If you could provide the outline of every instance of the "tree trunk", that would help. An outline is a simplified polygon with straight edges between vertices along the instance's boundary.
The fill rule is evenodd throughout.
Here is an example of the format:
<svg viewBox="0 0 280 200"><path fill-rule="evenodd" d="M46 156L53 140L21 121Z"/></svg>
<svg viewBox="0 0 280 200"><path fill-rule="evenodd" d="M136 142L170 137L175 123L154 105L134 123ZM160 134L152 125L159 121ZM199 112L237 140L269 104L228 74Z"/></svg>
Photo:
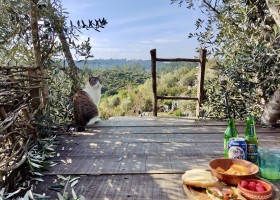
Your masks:
<svg viewBox="0 0 280 200"><path fill-rule="evenodd" d="M50 0L47 1L48 8L53 10L54 18L54 20L51 20L52 25L54 29L54 32L58 34L58 37L60 41L62 46L62 50L66 59L68 66L70 70L70 77L72 81L71 91L70 93L70 97L73 97L79 87L80 74L80 70L79 69L76 65L70 50L68 42L63 29L64 23L64 22L62 19L62 18L55 14L55 13L52 7Z"/></svg>
<svg viewBox="0 0 280 200"><path fill-rule="evenodd" d="M68 64L69 69L70 73L68 75L72 82L70 96L72 98L79 88L80 72L79 68L77 67L72 55L70 49L69 45L67 41L67 37L65 36L64 29L64 19L55 12L54 8L53 8L50 0L47 0L47 6L50 12L51 11L53 15L53 18L51 19L50 20L51 23L55 33L57 34L60 41L61 42L62 50Z"/></svg>
<svg viewBox="0 0 280 200"><path fill-rule="evenodd" d="M261 117L261 122L264 124L273 126L276 125L277 121L280 117L280 88L278 85L278 89L275 92L270 100L266 105L263 113ZM269 10L277 25L280 27L280 4L278 5L269 3L269 0L266 0Z"/></svg>
<svg viewBox="0 0 280 200"><path fill-rule="evenodd" d="M70 50L69 45L66 38L64 33L63 30L59 30L58 32L58 36L62 45L62 50L63 48L64 55L68 64L68 66L70 69L70 77L72 80L71 92L70 96L73 97L79 87L79 83L80 73L79 69L76 65L73 58Z"/></svg>
<svg viewBox="0 0 280 200"><path fill-rule="evenodd" d="M37 8L38 10L38 0L32 0L30 4L31 27L32 41L33 48L34 54L34 58L35 66L36 66L38 70L38 74L37 75L37 71L31 72L34 74L30 74L36 77L40 77L41 79L42 91L41 89L43 100L43 104L46 105L48 101L48 91L47 82L45 78L45 70L43 66L42 56L41 51L39 34L38 23ZM31 92L33 96L31 97L35 97L33 105L37 107L33 107L33 109L37 109L39 105L40 101L39 94L36 94L36 91L31 91Z"/></svg>
<svg viewBox="0 0 280 200"><path fill-rule="evenodd" d="M267 5L272 16L278 26L280 27L280 12L279 14L280 8L280 2L279 5L269 3L270 0L266 0Z"/></svg>

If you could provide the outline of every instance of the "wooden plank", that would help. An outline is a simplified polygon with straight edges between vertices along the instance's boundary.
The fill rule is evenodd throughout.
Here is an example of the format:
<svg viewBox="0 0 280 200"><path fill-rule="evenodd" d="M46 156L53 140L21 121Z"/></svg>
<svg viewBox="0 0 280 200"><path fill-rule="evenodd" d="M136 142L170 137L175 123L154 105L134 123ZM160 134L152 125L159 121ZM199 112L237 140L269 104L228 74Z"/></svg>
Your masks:
<svg viewBox="0 0 280 200"><path fill-rule="evenodd" d="M222 127L197 127L195 126L191 127L187 127L181 126L183 127L160 127L156 128L152 127L121 127L114 129L115 130L110 133L121 135L119 136L126 136L130 134L180 134L216 134L218 133L223 134L225 130L225 127L221 126ZM89 132L79 132L73 133L76 135L93 135L90 131L92 130L88 130ZM100 129L99 132L101 134L110 134L107 129ZM244 130L245 129L239 127L237 129L240 131L240 135ZM95 137L104 138L99 135L98 135ZM257 129L258 132L261 131ZM266 129L265 132L267 132Z"/></svg>
<svg viewBox="0 0 280 200"><path fill-rule="evenodd" d="M129 134L127 135L123 135L119 137L116 135L108 135L108 137L103 136L105 141L106 141L103 145L107 148L111 147L115 148L119 146L123 145L123 143L132 143L139 146L138 142L139 143L153 143L151 144L160 143L171 143L171 145L177 144L182 145L181 143L218 143L223 141L223 134L210 134L212 135L202 134L193 135L189 134L161 134L163 135L155 134L150 135L146 134ZM89 151L92 147L92 149L100 148L99 143L103 143L102 138L89 138L88 136L81 137L71 144L67 143L64 149L59 152L69 151L67 153L71 152L80 145L86 145ZM272 145L276 144L279 139L279 133L274 133L272 134L258 134L259 144L265 143L267 145L268 143ZM63 148L64 143L61 143Z"/></svg>
<svg viewBox="0 0 280 200"><path fill-rule="evenodd" d="M215 134L210 137L206 135L201 135L200 137L196 137L196 135L171 134L162 134L161 136L158 134L150 134L152 135L144 134L131 134L119 136L111 134L109 135L104 135L103 138L93 137L88 136L72 137L77 139L75 140L70 140L73 142L65 142L72 136L68 136L68 137L61 140L61 143L57 150L59 155L58 159L63 156L77 155L89 156L106 155L108 154L113 155L117 155L121 154L125 152L131 154L136 152L140 153L145 150L147 152L149 148L145 148L147 145L155 147L159 145L164 145L163 152L169 149L168 151L174 148L188 148L193 143L209 143L208 146L212 143L218 143L215 141L222 141L224 137L220 134ZM159 152L155 152L156 154L161 153Z"/></svg>
<svg viewBox="0 0 280 200"><path fill-rule="evenodd" d="M132 117L124 116L126 117L111 117L110 119L101 121L101 122L93 126L89 126L88 128L92 128L94 129L106 127L118 128L119 127L145 127L149 126L154 127L159 127L180 126L206 126L204 127L212 126L219 127L217 126L222 126L226 127L227 123L227 120L199 119L192 118L188 117L134 117L136 116ZM243 121L238 121L238 120L235 122L236 126L245 126L245 122ZM268 127L263 129L271 130L278 129L279 132L279 128L271 128ZM261 127L260 125L256 124L256 128Z"/></svg>
<svg viewBox="0 0 280 200"><path fill-rule="evenodd" d="M220 153L222 153L222 151L218 154L212 154L202 155L198 158L191 156L186 155L182 156L175 156L167 155L163 156L145 155L139 155L123 156L122 160L119 161L122 156L111 156L83 157L81 156L68 158L72 161L67 163L65 162L60 164L53 167L51 170L44 172L45 175L56 174L92 174L96 175L101 174L117 174L132 173L136 174L143 173L180 173L192 167L200 167L205 168L210 160L215 157L221 157Z"/></svg>
<svg viewBox="0 0 280 200"><path fill-rule="evenodd" d="M78 194L83 195L87 199L142 199L177 199L189 199L184 195L184 191L182 189L181 174L142 174L140 175L114 175L92 176L93 175L85 176L81 176L79 183L74 187L75 191L79 191L80 187L84 187L84 191ZM44 184L39 185L36 189L36 193L45 193L51 196L51 199L56 199L56 192L48 190L48 186L53 185L56 180L56 176L46 176L44 179ZM280 182L272 182L279 190L280 186Z"/></svg>
<svg viewBox="0 0 280 200"><path fill-rule="evenodd" d="M85 191L77 194L83 195L87 199L108 199L113 200L136 199L142 200L145 199L176 200L187 199L182 188L181 174L153 174L149 175L145 174L138 175L115 175L93 176L81 176L78 183L74 188L77 192L83 187ZM37 193L45 193L51 196L51 199L56 199L57 197L56 192L46 189L55 182L56 176L46 176L45 179L44 184L39 185L36 190ZM71 191L68 192L71 194Z"/></svg>
<svg viewBox="0 0 280 200"><path fill-rule="evenodd" d="M73 150L69 150L65 147L63 151L59 151L60 156L56 159L61 159L64 157L91 157L111 155L118 156L127 155L125 156L136 155L174 155L172 154L181 155L197 155L202 153L206 150L216 151L222 149L223 149L223 145L219 145L221 142L216 142L212 141L212 142L207 141L197 142L184 142L182 138L182 142L140 142L134 143L128 142L104 143L100 142L93 145L89 143L85 142L80 144L77 148ZM267 139L267 143L271 143L276 145L278 143L268 140ZM262 141L260 139L260 144ZM222 143L222 137L221 140Z"/></svg>
<svg viewBox="0 0 280 200"><path fill-rule="evenodd" d="M207 148L209 146L223 146L221 145L216 145L223 141L223 134L214 134L210 136L206 134L197 136L190 134L185 135L183 134L172 134L174 135L166 134L149 134L137 134L117 135L111 134L105 135L104 133L103 138L85 136L81 136L75 140L72 140L76 138L69 136L60 141L61 143L57 150L60 156L71 156L69 155L77 156L81 155L86 156L116 155L142 153L140 151L145 149L144 147L150 144L154 148L160 145L163 148L159 151L151 151L157 153L155 154L165 153L166 151L171 152L172 149L187 149L193 146L191 144L197 143L203 145L203 148ZM267 145L272 147L278 145L277 142L280 135L276 133L271 134L258 134L259 139L259 143L261 147Z"/></svg>
<svg viewBox="0 0 280 200"><path fill-rule="evenodd" d="M158 120L148 119L140 120L132 118L130 120L126 119L119 124L119 119L116 118L107 125L94 127L84 132L61 136L61 143L58 149L59 157L53 158L61 163L44 173L46 181L39 185L36 192L40 193L45 192L52 195L56 195L55 192L46 192L46 185L50 185L55 179L55 174L60 174L65 176L72 175L82 176L79 185L84 185L84 190L83 195L88 199L187 199L184 194L181 183L181 175L187 170L195 168L208 168L208 162L214 158L223 156L223 133L226 126L225 122L214 122L206 121L204 126L202 122L178 120L166 120L162 119ZM260 143L260 147L278 147L279 141L279 129L264 129L258 126L257 131ZM244 123L237 127L243 137L244 127ZM280 186L280 182L275 182L275 185Z"/></svg>
<svg viewBox="0 0 280 200"><path fill-rule="evenodd" d="M94 128L98 127L102 127L106 126L115 127L124 126L122 127L136 126L140 126L138 127L145 126L152 126L159 127L163 125L176 125L181 124L183 125L196 123L194 119L187 118L183 118L177 117L179 118L158 117L129 117L125 116L127 117L112 117L107 120L102 121L94 126Z"/></svg>
<svg viewBox="0 0 280 200"><path fill-rule="evenodd" d="M61 153L61 156L54 159L60 161L61 164L52 168L52 171L47 172L46 174L98 174L123 173L154 173L156 169L158 173L177 173L185 170L185 168L191 168L197 166L206 167L211 159L223 156L223 149L222 145L218 145L222 142L214 143L207 142L203 142L176 143L172 142L166 143L126 143L122 142L113 144L107 143L99 143L92 146L88 143L82 143L74 150L67 153ZM278 147L278 141L273 138L269 139L260 137L260 147Z"/></svg>
<svg viewBox="0 0 280 200"><path fill-rule="evenodd" d="M101 174L120 174L131 173L135 174L148 173L180 173L186 170L194 167L207 168L208 162L212 159L216 157L222 157L223 151L219 150L219 151L202 155L179 155L181 156L173 155L133 155L127 156L125 155L121 156L111 155L91 157L89 156L74 156L67 159L72 161L70 162L63 162L58 165L54 166L51 170L44 172L45 175L56 174L92 174L96 175Z"/></svg>
<svg viewBox="0 0 280 200"><path fill-rule="evenodd" d="M213 134L223 134L226 128L226 126L198 126L192 125L194 126L173 126L153 127L149 126L145 127L116 127L112 129L107 127L92 129L90 129L85 132L74 132L73 134L77 136L82 135L96 135L96 137L98 137L102 138L101 134L117 134L121 135L134 134L169 134L167 133L174 134L204 134L208 135ZM274 129L264 128L256 126L256 131L258 136L260 134L264 134L266 135L275 133L277 134L280 132L279 129ZM238 126L236 127L238 131L240 136L243 136L245 131L245 126Z"/></svg>

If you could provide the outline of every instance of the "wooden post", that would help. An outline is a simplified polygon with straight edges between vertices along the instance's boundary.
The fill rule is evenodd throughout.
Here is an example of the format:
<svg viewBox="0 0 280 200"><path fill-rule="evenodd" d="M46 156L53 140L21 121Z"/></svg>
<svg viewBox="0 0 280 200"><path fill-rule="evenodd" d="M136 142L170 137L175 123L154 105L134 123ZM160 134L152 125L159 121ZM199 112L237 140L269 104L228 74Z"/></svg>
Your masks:
<svg viewBox="0 0 280 200"><path fill-rule="evenodd" d="M200 66L198 70L198 81L197 94L198 102L197 100L196 111L196 117L199 118L199 113L202 102L203 91L204 83L205 68L206 60L206 56L207 50L205 49L201 49L200 52Z"/></svg>
<svg viewBox="0 0 280 200"><path fill-rule="evenodd" d="M150 52L151 56L151 62L152 78L152 85L154 98L153 107L154 105L153 112L153 116L157 116L157 94L156 77L156 49L152 49Z"/></svg>

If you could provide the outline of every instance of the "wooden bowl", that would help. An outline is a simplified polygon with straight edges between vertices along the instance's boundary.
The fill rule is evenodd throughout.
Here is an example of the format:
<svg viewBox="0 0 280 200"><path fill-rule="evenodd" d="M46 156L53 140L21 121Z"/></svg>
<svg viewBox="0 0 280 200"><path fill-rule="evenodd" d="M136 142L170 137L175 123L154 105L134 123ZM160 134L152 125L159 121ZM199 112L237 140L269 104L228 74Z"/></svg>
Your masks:
<svg viewBox="0 0 280 200"><path fill-rule="evenodd" d="M264 181L257 179L244 179L248 182L252 181L257 182L262 184L266 190L267 191L262 192L258 192L249 190L245 188L241 187L241 180L238 184L238 193L245 197L246 199L251 200L270 200L272 197L272 188L270 184Z"/></svg>
<svg viewBox="0 0 280 200"><path fill-rule="evenodd" d="M239 159L223 158L216 158L218 159L211 160L209 163L210 170L212 175L214 176L220 181L230 185L238 185L238 184L241 180L248 179L253 179L258 172L259 171L259 167L256 165L248 161ZM246 174L241 175L237 175L227 174L223 172L217 171L218 166L220 168L221 168L225 171L227 171L233 164L241 166L246 168L248 172L246 172Z"/></svg>

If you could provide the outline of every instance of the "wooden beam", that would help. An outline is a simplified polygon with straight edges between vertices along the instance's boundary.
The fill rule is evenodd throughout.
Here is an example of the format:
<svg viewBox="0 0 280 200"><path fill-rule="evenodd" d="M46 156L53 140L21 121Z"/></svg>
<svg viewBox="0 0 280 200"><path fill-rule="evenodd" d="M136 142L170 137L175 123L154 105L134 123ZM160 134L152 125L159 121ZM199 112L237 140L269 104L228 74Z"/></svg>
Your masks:
<svg viewBox="0 0 280 200"><path fill-rule="evenodd" d="M157 116L157 94L156 77L156 49L152 49L150 52L151 56L151 62L152 78L152 84L154 99L153 104L154 108L153 109L153 116Z"/></svg>
<svg viewBox="0 0 280 200"><path fill-rule="evenodd" d="M200 59L196 59L184 58L156 58L156 61L169 62L200 62Z"/></svg>
<svg viewBox="0 0 280 200"><path fill-rule="evenodd" d="M170 96L157 96L157 99L167 99L182 100L193 100L198 101L198 98L196 97L184 97Z"/></svg>
<svg viewBox="0 0 280 200"><path fill-rule="evenodd" d="M34 70L38 69L38 67L24 66L0 66L0 71L5 70L13 70L17 71L21 70L22 71Z"/></svg>

